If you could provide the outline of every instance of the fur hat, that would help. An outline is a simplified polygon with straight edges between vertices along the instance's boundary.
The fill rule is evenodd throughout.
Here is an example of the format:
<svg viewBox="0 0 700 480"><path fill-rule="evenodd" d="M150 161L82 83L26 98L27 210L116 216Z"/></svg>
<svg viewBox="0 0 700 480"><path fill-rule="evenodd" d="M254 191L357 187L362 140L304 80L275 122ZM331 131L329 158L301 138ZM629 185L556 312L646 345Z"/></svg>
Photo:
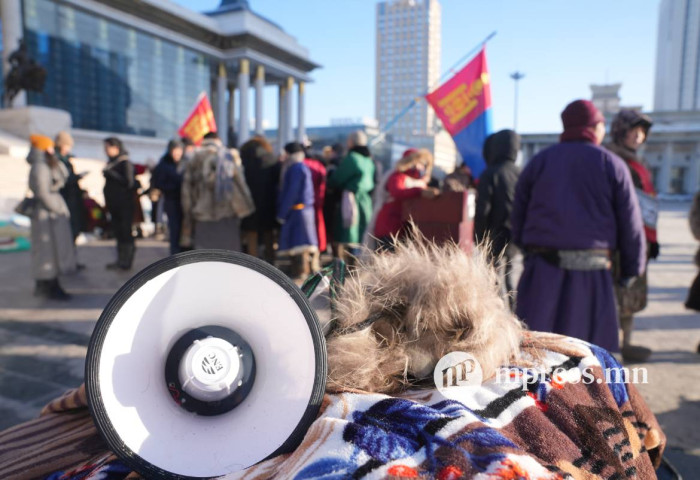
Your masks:
<svg viewBox="0 0 700 480"><path fill-rule="evenodd" d="M334 327L327 337L329 391L356 390L394 394L432 378L437 361L449 352L462 351L472 354L480 363L485 379L495 374L497 368L509 362L518 355L523 326L511 312L499 293L497 276L480 248L470 256L453 244L438 246L424 239L414 228L411 238L397 242L394 253L374 253L361 263L338 290L332 310Z"/></svg>
<svg viewBox="0 0 700 480"><path fill-rule="evenodd" d="M620 145L624 145L624 139L628 131L635 127L640 126L643 128L646 138L653 123L650 117L640 112L630 109L621 109L612 121L611 128L611 135L613 142Z"/></svg>

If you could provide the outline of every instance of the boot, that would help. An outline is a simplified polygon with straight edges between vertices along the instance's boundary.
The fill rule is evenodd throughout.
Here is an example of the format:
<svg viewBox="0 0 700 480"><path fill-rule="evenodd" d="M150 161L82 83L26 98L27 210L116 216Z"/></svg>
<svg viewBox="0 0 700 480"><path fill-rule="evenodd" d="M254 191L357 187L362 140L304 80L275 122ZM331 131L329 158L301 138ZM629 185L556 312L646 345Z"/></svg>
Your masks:
<svg viewBox="0 0 700 480"><path fill-rule="evenodd" d="M311 273L311 257L312 253L308 250L305 250L301 255L301 268L300 277L305 281Z"/></svg>
<svg viewBox="0 0 700 480"><path fill-rule="evenodd" d="M117 259L113 262L110 263L105 266L106 269L111 270L116 270L120 268L120 260L122 256L121 252L123 248L122 244L118 243L117 244Z"/></svg>
<svg viewBox="0 0 700 480"><path fill-rule="evenodd" d="M47 297L50 295L51 285L51 280L36 280L36 283L34 292L34 296L41 297Z"/></svg>
<svg viewBox="0 0 700 480"><path fill-rule="evenodd" d="M305 252L300 254L290 256L290 261L291 265L290 272L290 277L295 280L303 280L307 278L310 272L309 265L309 252Z"/></svg>
<svg viewBox="0 0 700 480"><path fill-rule="evenodd" d="M119 269L124 270L130 270L133 259L134 254L132 250L135 248L133 244L123 244L118 246L118 259L117 263Z"/></svg>
<svg viewBox="0 0 700 480"><path fill-rule="evenodd" d="M123 258L123 262L120 255L120 263L119 267L123 270L131 270L133 262L135 256L135 252L136 248L134 243L131 243L124 245Z"/></svg>
<svg viewBox="0 0 700 480"><path fill-rule="evenodd" d="M623 341L621 352L623 360L628 363L637 363L646 361L650 356L652 352L650 348L631 344L631 339L633 327L633 315L622 315L620 318L620 324L622 329Z"/></svg>
<svg viewBox="0 0 700 480"><path fill-rule="evenodd" d="M57 278L50 281L50 287L51 289L48 298L53 299L51 300L67 301L71 299L71 295L66 292L61 286Z"/></svg>
<svg viewBox="0 0 700 480"><path fill-rule="evenodd" d="M311 273L316 273L320 271L322 267L321 264L320 257L321 253L318 249L311 254Z"/></svg>

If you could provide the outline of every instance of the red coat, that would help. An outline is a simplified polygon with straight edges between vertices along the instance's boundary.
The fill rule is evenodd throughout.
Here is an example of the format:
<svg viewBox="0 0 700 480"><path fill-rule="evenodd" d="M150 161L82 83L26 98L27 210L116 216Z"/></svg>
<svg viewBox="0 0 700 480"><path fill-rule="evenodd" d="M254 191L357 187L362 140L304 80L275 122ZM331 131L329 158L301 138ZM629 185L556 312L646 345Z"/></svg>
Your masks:
<svg viewBox="0 0 700 480"><path fill-rule="evenodd" d="M310 169L314 191L314 207L319 250L323 253L327 247L327 243L325 223L323 213L323 207L325 199L326 185L326 168L320 161L308 158L304 160L305 165Z"/></svg>
<svg viewBox="0 0 700 480"><path fill-rule="evenodd" d="M378 238L386 237L399 233L403 227L402 216L403 201L407 199L418 197L426 186L426 182L420 179L420 174L417 170L413 169L406 172L395 172L390 175L386 182L385 187L388 195L386 200L382 206L375 223L374 236Z"/></svg>
<svg viewBox="0 0 700 480"><path fill-rule="evenodd" d="M643 164L635 160L631 160L627 159L626 162L632 171L632 175L635 186L640 187L643 192L655 197L656 195L650 172L647 169ZM646 240L651 243L657 242L657 230L646 225L644 227Z"/></svg>

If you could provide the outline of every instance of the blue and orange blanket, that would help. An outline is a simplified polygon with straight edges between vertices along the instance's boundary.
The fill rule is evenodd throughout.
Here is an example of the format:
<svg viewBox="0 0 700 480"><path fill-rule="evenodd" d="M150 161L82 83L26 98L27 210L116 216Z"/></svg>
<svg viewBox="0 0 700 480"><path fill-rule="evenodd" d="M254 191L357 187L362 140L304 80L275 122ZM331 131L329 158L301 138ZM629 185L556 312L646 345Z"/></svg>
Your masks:
<svg viewBox="0 0 700 480"><path fill-rule="evenodd" d="M578 340L556 335L528 332L523 339L523 365L509 365L509 381L492 379L456 399L447 399L435 390L416 390L395 397L362 392L338 392L326 395L323 408L296 451L266 461L224 478L254 480L277 478L304 480L317 479L426 479L453 480L466 478L487 479L653 479L666 442L658 423L629 379L609 371L622 368L607 351ZM100 437L87 410L84 386L47 405L39 418L0 433L0 470L6 480L34 478L56 480L117 480L142 478L113 455Z"/></svg>

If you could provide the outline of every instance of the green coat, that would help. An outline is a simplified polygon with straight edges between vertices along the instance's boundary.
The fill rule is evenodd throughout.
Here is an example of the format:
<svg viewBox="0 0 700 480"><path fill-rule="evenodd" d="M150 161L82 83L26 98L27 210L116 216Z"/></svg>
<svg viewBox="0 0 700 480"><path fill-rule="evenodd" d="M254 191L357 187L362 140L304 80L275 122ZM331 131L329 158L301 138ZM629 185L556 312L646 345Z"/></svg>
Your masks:
<svg viewBox="0 0 700 480"><path fill-rule="evenodd" d="M334 240L340 243L351 244L360 244L368 224L372 216L372 199L370 193L374 187L374 177L375 167L372 159L352 150L341 162L339 166L328 179L328 187L341 191L348 190L354 193L358 208L358 221L348 228L343 228L340 204L336 209L333 225Z"/></svg>

